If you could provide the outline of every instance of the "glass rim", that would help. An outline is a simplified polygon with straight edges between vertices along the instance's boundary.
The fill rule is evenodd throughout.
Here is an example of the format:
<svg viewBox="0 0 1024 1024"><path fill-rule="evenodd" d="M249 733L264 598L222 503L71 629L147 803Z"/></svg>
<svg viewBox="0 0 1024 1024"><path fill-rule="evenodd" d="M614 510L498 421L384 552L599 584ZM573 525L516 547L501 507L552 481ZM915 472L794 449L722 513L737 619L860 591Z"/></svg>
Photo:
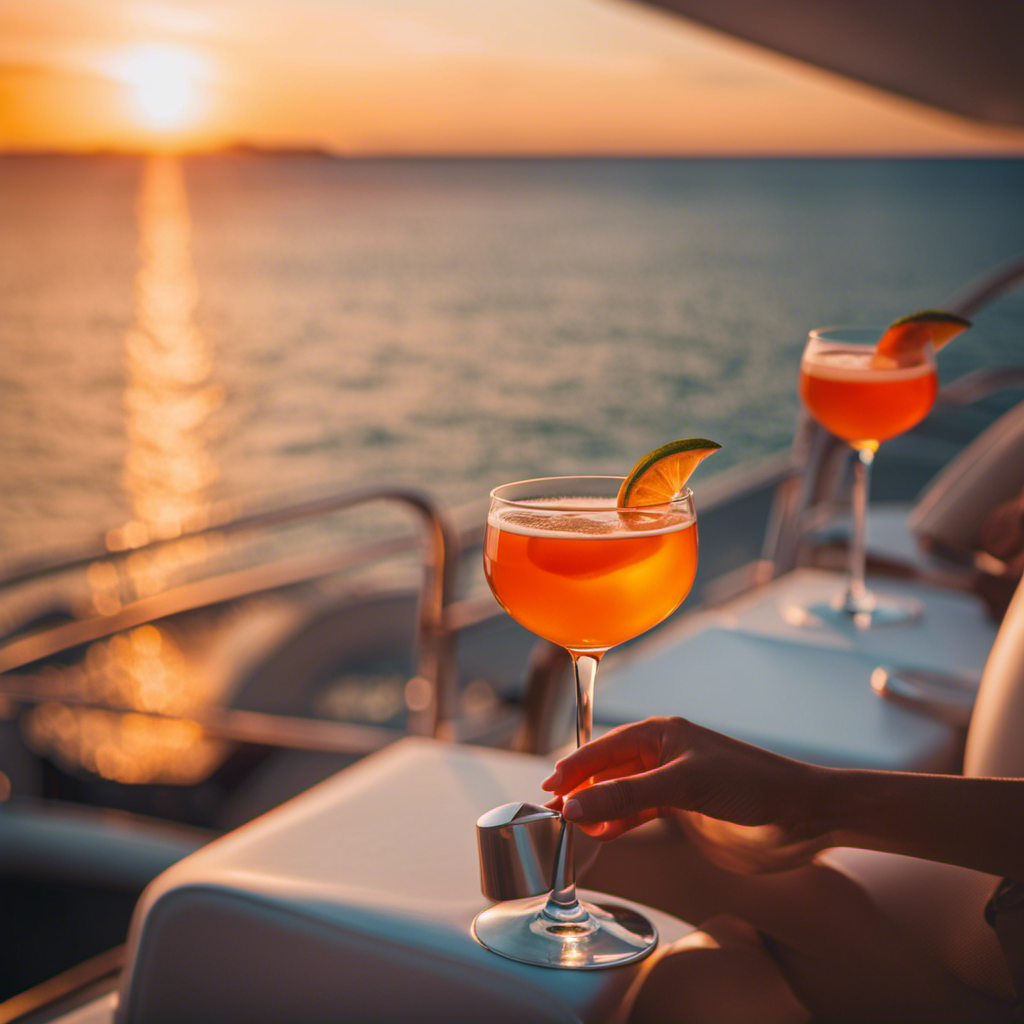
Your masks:
<svg viewBox="0 0 1024 1024"><path fill-rule="evenodd" d="M837 325L815 328L809 331L801 359L801 365L814 360L813 351L822 352L847 352L861 354L875 350L879 341L887 329L883 326L864 324ZM912 367L894 367L893 369L908 369L924 366L935 367L937 362L935 349L931 341L926 340L920 350L923 359ZM876 368L863 367L863 372L873 374L880 371Z"/></svg>
<svg viewBox="0 0 1024 1024"><path fill-rule="evenodd" d="M818 341L827 344L838 344L854 346L863 345L876 345L888 328L888 325L868 323L848 324L839 323L811 329L808 333L808 340ZM931 343L927 342L929 348Z"/></svg>
<svg viewBox="0 0 1024 1024"><path fill-rule="evenodd" d="M499 502L506 506L550 513L584 512L588 513L624 511L655 512L662 510L674 510L685 504L692 504L693 494L689 487L685 487L668 502L651 505L614 507L585 504L586 498L600 498L606 499L615 495L569 495L568 497L581 499L579 504L553 506L540 498L549 489L542 486L575 481L615 482L617 491L625 477L596 474L580 474L575 475L528 478L510 482L494 487L489 493L491 502ZM520 499L506 497L498 492L517 487L528 488L540 492L537 497Z"/></svg>

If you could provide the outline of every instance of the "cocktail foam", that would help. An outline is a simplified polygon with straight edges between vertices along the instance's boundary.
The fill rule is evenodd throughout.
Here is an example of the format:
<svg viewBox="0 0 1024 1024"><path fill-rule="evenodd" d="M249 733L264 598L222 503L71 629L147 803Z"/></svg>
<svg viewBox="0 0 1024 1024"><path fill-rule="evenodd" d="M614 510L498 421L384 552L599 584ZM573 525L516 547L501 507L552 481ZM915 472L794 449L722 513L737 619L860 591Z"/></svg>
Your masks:
<svg viewBox="0 0 1024 1024"><path fill-rule="evenodd" d="M844 351L821 351L805 354L802 363L802 372L820 379L851 381L871 380L875 382L905 380L935 373L934 363L926 361L910 366L899 366L882 368L872 365L874 354L873 349L860 352Z"/></svg>
<svg viewBox="0 0 1024 1024"><path fill-rule="evenodd" d="M489 512L488 523L490 527L526 536L582 539L632 538L670 533L693 524L695 518L688 511L659 509L646 510L632 509L616 509L615 498L575 497L541 498L529 498L528 504L539 507L537 511L520 507L496 507ZM540 508L565 509L564 515L545 512Z"/></svg>

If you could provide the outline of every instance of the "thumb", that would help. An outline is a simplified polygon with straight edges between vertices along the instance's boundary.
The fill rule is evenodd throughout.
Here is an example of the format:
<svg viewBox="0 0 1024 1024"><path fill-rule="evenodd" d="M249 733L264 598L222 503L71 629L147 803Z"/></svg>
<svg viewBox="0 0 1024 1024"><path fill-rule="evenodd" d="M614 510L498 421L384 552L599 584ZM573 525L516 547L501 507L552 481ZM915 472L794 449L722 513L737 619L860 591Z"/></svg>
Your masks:
<svg viewBox="0 0 1024 1024"><path fill-rule="evenodd" d="M568 821L585 823L613 821L631 816L659 806L667 801L663 799L664 781L659 770L610 780L579 790L566 799L562 810L563 816Z"/></svg>

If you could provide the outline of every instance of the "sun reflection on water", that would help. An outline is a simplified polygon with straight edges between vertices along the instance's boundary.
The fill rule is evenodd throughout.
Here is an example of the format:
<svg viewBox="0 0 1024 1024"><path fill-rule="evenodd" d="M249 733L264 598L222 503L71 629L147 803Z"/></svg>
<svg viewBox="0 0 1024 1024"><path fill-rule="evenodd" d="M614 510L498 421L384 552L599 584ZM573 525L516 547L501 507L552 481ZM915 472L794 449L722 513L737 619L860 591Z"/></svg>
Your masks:
<svg viewBox="0 0 1024 1024"><path fill-rule="evenodd" d="M140 197L140 267L136 283L136 321L126 340L127 384L125 399L129 443L123 478L140 528L136 532L163 538L179 535L185 521L206 507L210 491L219 473L207 449L211 416L223 402L223 387L211 382L213 366L211 350L193 321L199 293L191 261L189 216L180 160L169 157L152 157L147 164Z"/></svg>
<svg viewBox="0 0 1024 1024"><path fill-rule="evenodd" d="M126 339L126 429L128 445L122 475L134 518L109 538L111 549L132 552L118 563L94 563L87 575L96 612L115 614L124 602L159 593L186 567L199 565L207 557L207 539L190 537L152 551L131 551L151 539L173 539L205 515L218 469L208 450L213 416L224 400L223 388L212 380L213 356L194 319L199 293L190 253L190 220L180 159L153 155L144 166L138 202L139 251L135 322ZM171 718L73 707L54 700L37 706L27 725L33 742L64 761L119 781L189 783L206 776L220 757L221 745L207 740L188 716L212 697L210 680L197 670L167 627L148 624L91 645L81 665L62 671L63 678L49 692L75 694L77 698Z"/></svg>

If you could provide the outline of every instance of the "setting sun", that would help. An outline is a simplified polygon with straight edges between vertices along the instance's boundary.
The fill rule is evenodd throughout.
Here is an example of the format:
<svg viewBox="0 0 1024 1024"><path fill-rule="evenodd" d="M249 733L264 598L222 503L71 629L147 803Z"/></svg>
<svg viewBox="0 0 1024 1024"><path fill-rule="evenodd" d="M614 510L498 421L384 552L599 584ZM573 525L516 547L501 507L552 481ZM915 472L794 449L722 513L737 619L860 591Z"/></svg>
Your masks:
<svg viewBox="0 0 1024 1024"><path fill-rule="evenodd" d="M0 150L208 150L230 145L325 151L350 155L645 155L1015 153L1024 151L1024 129L973 123L870 88L671 15L641 0L489 0L477 4L442 0L58 0L2 0L0 15Z"/></svg>
<svg viewBox="0 0 1024 1024"><path fill-rule="evenodd" d="M202 113L204 100L203 89L210 77L209 63L197 52L184 47L153 43L128 47L111 56L106 65L107 72L130 90L129 101L133 115L141 127L157 132L168 132L192 127Z"/></svg>

